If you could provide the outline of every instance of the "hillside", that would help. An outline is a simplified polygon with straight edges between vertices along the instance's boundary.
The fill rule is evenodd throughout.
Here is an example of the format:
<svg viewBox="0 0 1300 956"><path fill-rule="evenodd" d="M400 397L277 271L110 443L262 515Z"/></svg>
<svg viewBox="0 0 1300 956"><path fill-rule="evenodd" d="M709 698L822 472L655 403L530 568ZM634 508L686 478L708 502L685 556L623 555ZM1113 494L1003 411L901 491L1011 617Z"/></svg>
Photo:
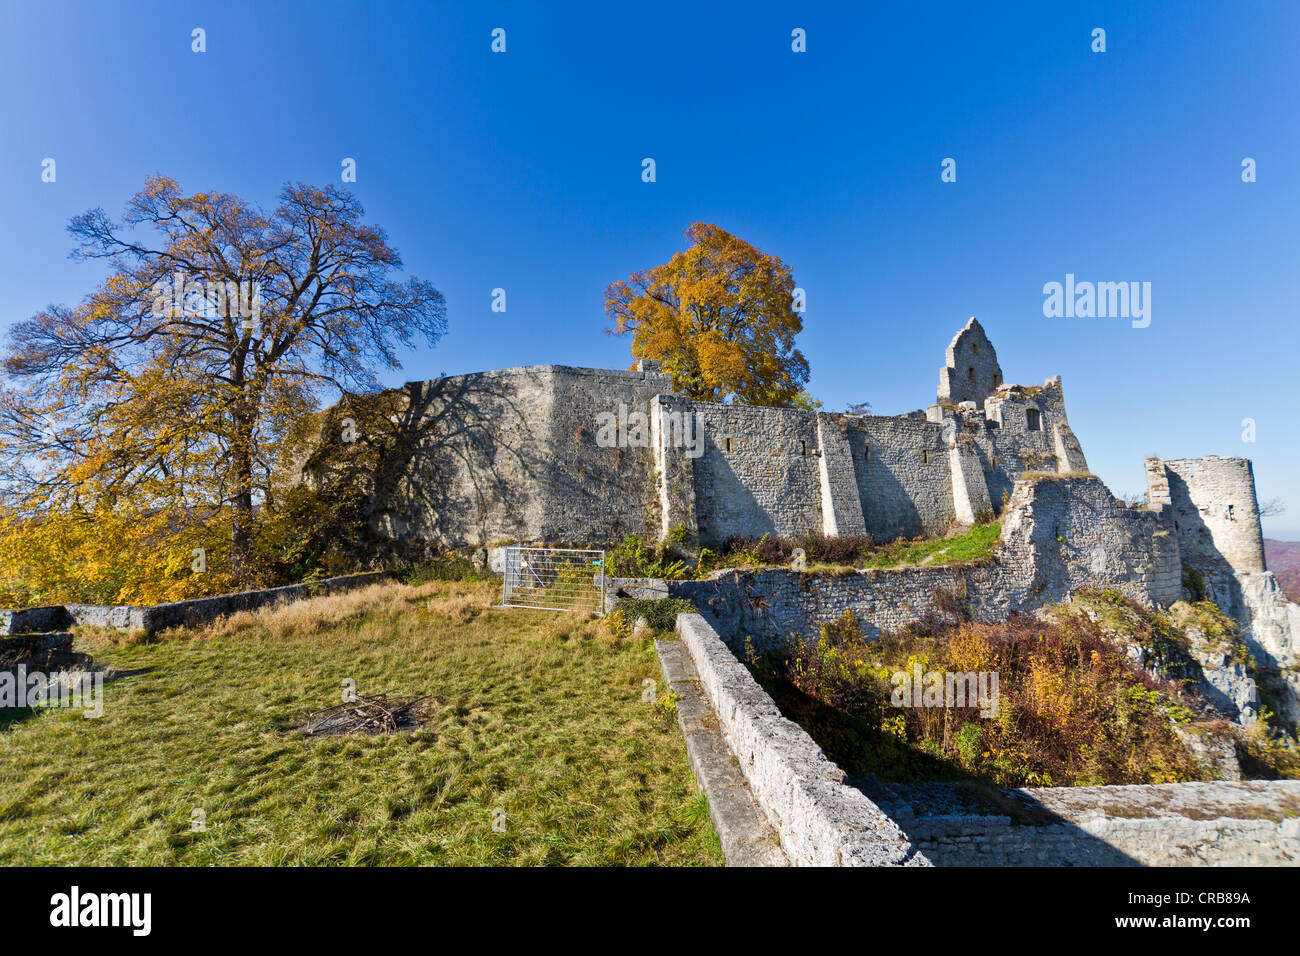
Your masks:
<svg viewBox="0 0 1300 956"><path fill-rule="evenodd" d="M1300 601L1300 542L1275 540L1265 538L1264 542L1267 567L1277 577L1289 600Z"/></svg>

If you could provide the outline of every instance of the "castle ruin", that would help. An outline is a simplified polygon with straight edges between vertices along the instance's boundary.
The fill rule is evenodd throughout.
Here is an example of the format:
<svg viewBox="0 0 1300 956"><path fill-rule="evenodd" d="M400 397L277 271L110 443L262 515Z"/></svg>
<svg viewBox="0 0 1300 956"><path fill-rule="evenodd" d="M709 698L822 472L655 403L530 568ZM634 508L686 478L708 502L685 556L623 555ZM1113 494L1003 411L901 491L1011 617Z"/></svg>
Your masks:
<svg viewBox="0 0 1300 956"><path fill-rule="evenodd" d="M1291 726L1300 721L1300 607L1287 601L1266 566L1251 463L1243 458L1149 459L1147 506L1126 509L1089 470L1082 448L1069 424L1059 375L1031 387L1005 383L995 348L973 316L947 346L935 401L925 410L886 416L700 402L674 393L670 377L649 361L627 371L532 366L415 382L387 394L380 465L366 487L370 532L404 550L495 546L512 542L608 546L630 534L716 548L732 536L869 535L876 541L947 534L953 527L1001 517L1002 541L993 569L963 570L960 585L987 617L1032 610L1082 587L1111 587L1150 606L1204 596L1242 623L1248 646L1275 689L1277 715ZM934 584L924 577L957 575L952 569L918 568L883 578L866 574L830 586L838 592L786 602L793 615L770 626L809 626L814 603L823 617L849 605L867 625L899 626L923 610ZM332 411L303 474L309 483L326 486L347 456L333 439L345 408ZM766 613L784 605L775 595ZM822 583L796 585L810 593Z"/></svg>

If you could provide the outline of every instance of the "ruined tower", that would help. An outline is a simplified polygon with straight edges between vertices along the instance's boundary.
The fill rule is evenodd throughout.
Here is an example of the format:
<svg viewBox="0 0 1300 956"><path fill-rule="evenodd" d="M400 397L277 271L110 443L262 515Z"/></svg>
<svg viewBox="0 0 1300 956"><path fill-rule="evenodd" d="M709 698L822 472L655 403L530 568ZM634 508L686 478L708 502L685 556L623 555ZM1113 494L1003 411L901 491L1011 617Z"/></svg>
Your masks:
<svg viewBox="0 0 1300 956"><path fill-rule="evenodd" d="M1166 460L1151 458L1147 460L1148 496L1152 506L1167 505L1172 506L1177 536L1185 563L1208 572L1225 563L1236 573L1266 571L1260 516L1255 491L1252 465L1250 459L1210 456L1196 459Z"/></svg>
<svg viewBox="0 0 1300 956"><path fill-rule="evenodd" d="M1002 385L1002 372L994 349L984 330L973 315L946 348L945 367L941 369L937 400L941 404L958 404L965 401L975 402L977 408L984 408L984 399Z"/></svg>

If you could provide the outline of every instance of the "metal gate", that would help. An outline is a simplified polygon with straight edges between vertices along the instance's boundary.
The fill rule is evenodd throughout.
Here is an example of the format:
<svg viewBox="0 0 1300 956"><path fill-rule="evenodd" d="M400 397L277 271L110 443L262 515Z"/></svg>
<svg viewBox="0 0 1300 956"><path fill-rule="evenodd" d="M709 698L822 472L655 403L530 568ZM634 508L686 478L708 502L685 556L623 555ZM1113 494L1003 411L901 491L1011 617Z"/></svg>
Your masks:
<svg viewBox="0 0 1300 956"><path fill-rule="evenodd" d="M605 582L604 565L605 551L549 548L506 547L505 554L502 606L590 612L603 615Z"/></svg>

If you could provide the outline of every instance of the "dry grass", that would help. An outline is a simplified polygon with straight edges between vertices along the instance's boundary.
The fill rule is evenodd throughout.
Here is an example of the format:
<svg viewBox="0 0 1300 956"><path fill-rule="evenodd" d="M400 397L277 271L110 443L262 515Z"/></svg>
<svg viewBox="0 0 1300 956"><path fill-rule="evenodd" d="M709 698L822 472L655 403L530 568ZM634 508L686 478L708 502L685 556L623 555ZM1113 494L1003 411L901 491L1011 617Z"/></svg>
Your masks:
<svg viewBox="0 0 1300 956"><path fill-rule="evenodd" d="M491 601L484 594L463 594L431 599L426 606L427 612L433 616L462 623L466 623L491 607Z"/></svg>
<svg viewBox="0 0 1300 956"><path fill-rule="evenodd" d="M494 585L458 583L387 584L236 615L203 627L165 632L153 643L123 646L97 642L96 661L137 674L105 685L104 715L93 721L67 711L38 711L0 730L0 864L305 865L360 864L715 864L722 859L675 724L663 720L641 698L643 680L662 678L648 642L610 636L603 621L547 612L492 609ZM338 703L345 680L361 695L429 696L441 705L426 726L412 732L310 739L296 731L308 715ZM206 814L206 830L190 827L195 809Z"/></svg>

